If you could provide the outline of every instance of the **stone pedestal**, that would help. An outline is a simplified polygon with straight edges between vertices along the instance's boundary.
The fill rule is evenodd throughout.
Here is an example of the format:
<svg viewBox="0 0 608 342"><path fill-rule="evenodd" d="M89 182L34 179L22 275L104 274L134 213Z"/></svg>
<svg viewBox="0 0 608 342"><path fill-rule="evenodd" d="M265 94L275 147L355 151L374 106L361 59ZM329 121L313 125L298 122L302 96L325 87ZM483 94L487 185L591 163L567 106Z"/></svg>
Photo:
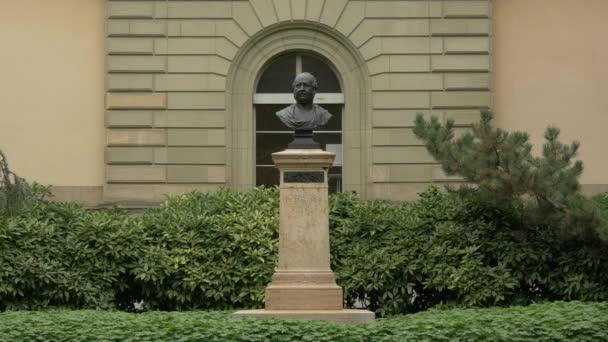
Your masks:
<svg viewBox="0 0 608 342"><path fill-rule="evenodd" d="M288 150L273 154L273 159L281 174L280 201L279 263L271 284L266 288L266 310L341 310L343 302L342 290L335 282L335 277L330 267L327 172L333 162L335 154L320 150Z"/></svg>
<svg viewBox="0 0 608 342"><path fill-rule="evenodd" d="M233 317L286 318L317 319L348 323L364 323L373 322L375 316L372 312L360 310L342 310L343 298L342 288L337 285L330 264L328 202L328 190L327 175L335 157L333 153L317 149L290 149L273 154L273 159L280 172L280 221L279 244L279 264L271 283L266 289L266 310L246 310L235 313Z"/></svg>

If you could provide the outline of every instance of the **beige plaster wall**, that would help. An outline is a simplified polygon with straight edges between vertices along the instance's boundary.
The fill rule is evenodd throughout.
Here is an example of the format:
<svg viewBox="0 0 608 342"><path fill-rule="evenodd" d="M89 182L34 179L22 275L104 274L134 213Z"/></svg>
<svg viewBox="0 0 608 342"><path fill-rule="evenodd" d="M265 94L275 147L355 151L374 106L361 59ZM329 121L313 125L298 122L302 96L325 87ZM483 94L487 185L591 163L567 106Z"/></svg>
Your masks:
<svg viewBox="0 0 608 342"><path fill-rule="evenodd" d="M1 0L0 8L0 147L7 155L13 171L31 181L57 186L98 187L103 185L105 132L104 121L104 0L27 0L9 1Z"/></svg>
<svg viewBox="0 0 608 342"><path fill-rule="evenodd" d="M608 184L608 160L606 150L608 143L608 46L606 43L608 0L494 0L494 107L499 125L507 129L527 130L531 135L538 153L543 142L542 135L547 125L554 125L562 129L562 141L577 140L581 142L580 156L586 166L581 182L589 185ZM595 189L606 191L604 186Z"/></svg>

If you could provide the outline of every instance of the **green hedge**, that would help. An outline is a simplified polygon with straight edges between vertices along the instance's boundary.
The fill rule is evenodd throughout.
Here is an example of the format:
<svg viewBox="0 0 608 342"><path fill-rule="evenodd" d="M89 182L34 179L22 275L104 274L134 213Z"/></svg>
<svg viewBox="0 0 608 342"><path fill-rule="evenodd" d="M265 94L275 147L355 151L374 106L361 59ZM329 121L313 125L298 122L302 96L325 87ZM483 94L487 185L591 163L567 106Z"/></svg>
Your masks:
<svg viewBox="0 0 608 342"><path fill-rule="evenodd" d="M595 237L584 240L565 239L550 225L530 226L526 224L522 203L514 203L510 208L497 208L472 198L463 198L431 187L414 202L395 205L380 201L363 202L345 193L331 198L331 228L333 269L337 271L339 285L344 286L347 303L364 302L371 309L382 315L415 312L437 306L462 306L471 307L538 303L547 300L571 300L602 301L608 299L608 246Z"/></svg>
<svg viewBox="0 0 608 342"><path fill-rule="evenodd" d="M213 195L197 192L184 194L166 201L161 208L148 210L141 221L145 229L146 237L150 240L133 272L137 286L142 290L141 295L148 307L165 310L186 309L224 309L244 307L259 307L263 301L265 287L271 279L277 259L278 223L278 191L274 189L255 189L247 192L222 191Z"/></svg>
<svg viewBox="0 0 608 342"><path fill-rule="evenodd" d="M555 303L503 309L458 309L446 311L430 311L418 314L381 319L376 324L351 326L315 321L285 321L248 319L241 321L231 320L229 312L152 312L137 314L103 311L60 311L12 312L0 313L0 341L224 341L346 341L350 342L367 341L602 341L608 340L608 303L574 303Z"/></svg>
<svg viewBox="0 0 608 342"><path fill-rule="evenodd" d="M68 203L52 203L41 201L20 217L0 217L0 309L33 309L51 306L65 306L75 308L91 307L104 308L112 307L114 302L119 300L124 289L132 284L132 273L135 263L144 252L143 247L146 237L140 221L128 219L125 211L118 209L98 212L88 211L77 205Z"/></svg>
<svg viewBox="0 0 608 342"><path fill-rule="evenodd" d="M246 192L224 190L212 195L194 192L170 198L159 208L149 210L140 218L129 218L124 210L88 211L74 204L40 201L17 217L0 216L0 309L33 309L50 306L135 310L134 303L144 300L146 309L166 310L252 308L263 306L264 287L269 283L277 262L278 218L278 189L256 189ZM529 225L522 213L522 203L514 203L506 208L496 208L474 199L443 192L432 186L415 202L395 204L378 201L361 201L350 193L330 197L331 260L339 285L344 286L346 306L363 305L382 316L419 311L435 307L464 307L503 306L561 300L608 301L608 247L597 238L565 239L549 225ZM596 200L606 205L605 196Z"/></svg>

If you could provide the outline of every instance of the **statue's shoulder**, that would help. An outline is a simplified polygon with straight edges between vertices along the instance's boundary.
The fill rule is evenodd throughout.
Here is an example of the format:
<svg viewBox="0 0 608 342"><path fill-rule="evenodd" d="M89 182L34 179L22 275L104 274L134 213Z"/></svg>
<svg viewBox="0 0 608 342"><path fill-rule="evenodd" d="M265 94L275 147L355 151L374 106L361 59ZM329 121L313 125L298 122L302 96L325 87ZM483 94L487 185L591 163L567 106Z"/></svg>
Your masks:
<svg viewBox="0 0 608 342"><path fill-rule="evenodd" d="M320 114L327 114L331 115L331 113L321 106L317 104L313 104L313 106L316 112Z"/></svg>
<svg viewBox="0 0 608 342"><path fill-rule="evenodd" d="M276 112L276 114L277 116L282 118L289 117L293 116L294 112L295 104L292 104Z"/></svg>
<svg viewBox="0 0 608 342"><path fill-rule="evenodd" d="M313 106L317 117L320 121L322 125L326 124L332 116L332 114L320 105L314 104Z"/></svg>
<svg viewBox="0 0 608 342"><path fill-rule="evenodd" d="M289 106L284 108L276 112L275 114L284 125L291 129L295 128L295 118L294 111L295 105L291 105Z"/></svg>

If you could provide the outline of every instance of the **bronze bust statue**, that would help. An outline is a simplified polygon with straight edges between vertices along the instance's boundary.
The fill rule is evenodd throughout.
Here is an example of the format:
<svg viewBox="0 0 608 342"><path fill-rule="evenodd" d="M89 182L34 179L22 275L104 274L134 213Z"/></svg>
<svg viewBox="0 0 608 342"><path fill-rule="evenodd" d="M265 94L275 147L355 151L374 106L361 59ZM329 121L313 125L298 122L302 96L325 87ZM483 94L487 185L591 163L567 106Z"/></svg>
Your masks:
<svg viewBox="0 0 608 342"><path fill-rule="evenodd" d="M305 72L296 76L292 84L294 96L296 103L281 110L276 113L280 120L288 127L295 130L312 130L318 127L325 125L332 116L329 112L320 106L313 103L318 87L317 79L310 73Z"/></svg>
<svg viewBox="0 0 608 342"><path fill-rule="evenodd" d="M320 148L318 144L312 140L312 130L325 125L332 116L328 111L313 102L318 86L316 78L310 73L305 72L296 76L292 84L294 97L297 102L277 112L276 114L283 124L289 128L294 130L294 141L289 144L289 148Z"/></svg>

